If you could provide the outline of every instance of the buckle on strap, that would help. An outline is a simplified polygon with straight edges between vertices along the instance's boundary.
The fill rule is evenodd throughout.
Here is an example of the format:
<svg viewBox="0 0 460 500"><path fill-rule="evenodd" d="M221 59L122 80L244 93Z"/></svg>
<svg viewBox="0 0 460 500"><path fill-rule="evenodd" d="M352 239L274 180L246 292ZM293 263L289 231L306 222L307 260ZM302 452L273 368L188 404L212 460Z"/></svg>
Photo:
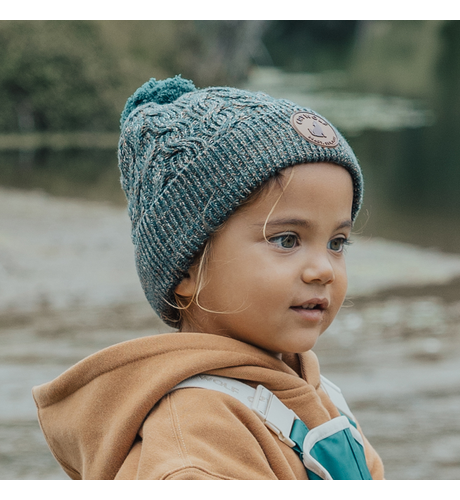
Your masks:
<svg viewBox="0 0 460 500"><path fill-rule="evenodd" d="M295 443L290 439L290 435L294 421L298 418L294 412L286 407L273 393L261 385L259 385L256 390L251 408L267 427L273 431L277 435L279 439L293 449Z"/></svg>

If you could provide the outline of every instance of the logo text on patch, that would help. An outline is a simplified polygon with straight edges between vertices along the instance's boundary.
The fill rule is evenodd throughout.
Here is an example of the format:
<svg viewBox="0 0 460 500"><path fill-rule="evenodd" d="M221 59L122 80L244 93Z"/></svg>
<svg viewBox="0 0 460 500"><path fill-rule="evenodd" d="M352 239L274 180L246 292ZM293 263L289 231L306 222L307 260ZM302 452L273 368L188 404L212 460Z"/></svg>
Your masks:
<svg viewBox="0 0 460 500"><path fill-rule="evenodd" d="M339 141L336 133L330 124L324 119L311 112L296 112L291 117L290 122L294 129L303 137L310 142L323 147L336 147Z"/></svg>

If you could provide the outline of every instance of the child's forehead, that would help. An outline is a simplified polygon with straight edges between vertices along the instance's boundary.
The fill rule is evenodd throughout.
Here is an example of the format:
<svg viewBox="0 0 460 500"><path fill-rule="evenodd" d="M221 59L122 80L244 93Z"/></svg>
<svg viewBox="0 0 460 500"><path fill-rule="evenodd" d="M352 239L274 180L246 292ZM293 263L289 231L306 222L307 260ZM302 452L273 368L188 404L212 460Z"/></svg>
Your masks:
<svg viewBox="0 0 460 500"><path fill-rule="evenodd" d="M320 162L316 163L306 163L296 164L279 171L276 176L270 178L266 181L257 189L255 194L261 198L273 193L273 191L286 191L290 185L294 186L299 183L306 182L308 183L308 179L315 179L322 178L329 179L331 189L338 183L344 183L353 189L353 180L351 175L346 169L341 166L331 162ZM331 177L331 171L338 174ZM327 181L325 187L327 187Z"/></svg>
<svg viewBox="0 0 460 500"><path fill-rule="evenodd" d="M345 168L332 163L310 163L306 164L299 164L284 170L277 179L273 178L263 184L255 197L241 207L245 211L250 210L254 215L266 213L268 209L271 213L293 210L299 213L305 210L319 209L323 210L327 208L331 210L335 207L341 212L348 211L350 218L353 200L353 182L351 176Z"/></svg>

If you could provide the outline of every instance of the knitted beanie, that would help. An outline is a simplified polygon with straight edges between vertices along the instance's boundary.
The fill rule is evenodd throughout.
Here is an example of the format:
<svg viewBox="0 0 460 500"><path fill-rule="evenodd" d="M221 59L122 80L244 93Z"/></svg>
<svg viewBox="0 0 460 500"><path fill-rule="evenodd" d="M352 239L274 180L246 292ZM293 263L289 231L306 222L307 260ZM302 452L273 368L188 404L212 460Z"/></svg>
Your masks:
<svg viewBox="0 0 460 500"><path fill-rule="evenodd" d="M354 188L352 215L354 221L362 202L363 182L360 167L352 150L337 130L317 113L286 100L275 99L265 94L224 87L197 89L191 81L176 76L163 81L149 80L129 98L121 117L121 131L118 154L122 186L127 198L137 270L147 299L153 308L168 325L177 327L178 311L169 304L175 305L174 290L186 274L195 257L210 236L254 190L280 170L297 164L313 162L330 162L343 166L351 175Z"/></svg>

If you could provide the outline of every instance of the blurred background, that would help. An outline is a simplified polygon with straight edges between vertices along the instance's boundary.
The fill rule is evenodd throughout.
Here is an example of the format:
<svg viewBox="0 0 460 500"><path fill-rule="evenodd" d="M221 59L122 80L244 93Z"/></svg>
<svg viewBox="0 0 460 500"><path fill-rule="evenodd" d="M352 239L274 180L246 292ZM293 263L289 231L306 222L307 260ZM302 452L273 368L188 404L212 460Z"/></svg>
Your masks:
<svg viewBox="0 0 460 500"><path fill-rule="evenodd" d="M133 266L124 196L120 188L116 154L120 115L127 97L152 76L159 80L179 74L200 86L228 85L264 91L314 109L336 125L354 148L365 175L365 202L355 227L356 241L349 251L350 297L333 326L316 347L325 374L343 388L365 432L383 458L389 479L460 479L460 424L455 417L460 409L460 326L460 167L460 21L0 21L0 393L0 479L57 479L65 477L48 451L37 424L29 389L54 377L87 354L116 342L165 330L144 301Z"/></svg>

